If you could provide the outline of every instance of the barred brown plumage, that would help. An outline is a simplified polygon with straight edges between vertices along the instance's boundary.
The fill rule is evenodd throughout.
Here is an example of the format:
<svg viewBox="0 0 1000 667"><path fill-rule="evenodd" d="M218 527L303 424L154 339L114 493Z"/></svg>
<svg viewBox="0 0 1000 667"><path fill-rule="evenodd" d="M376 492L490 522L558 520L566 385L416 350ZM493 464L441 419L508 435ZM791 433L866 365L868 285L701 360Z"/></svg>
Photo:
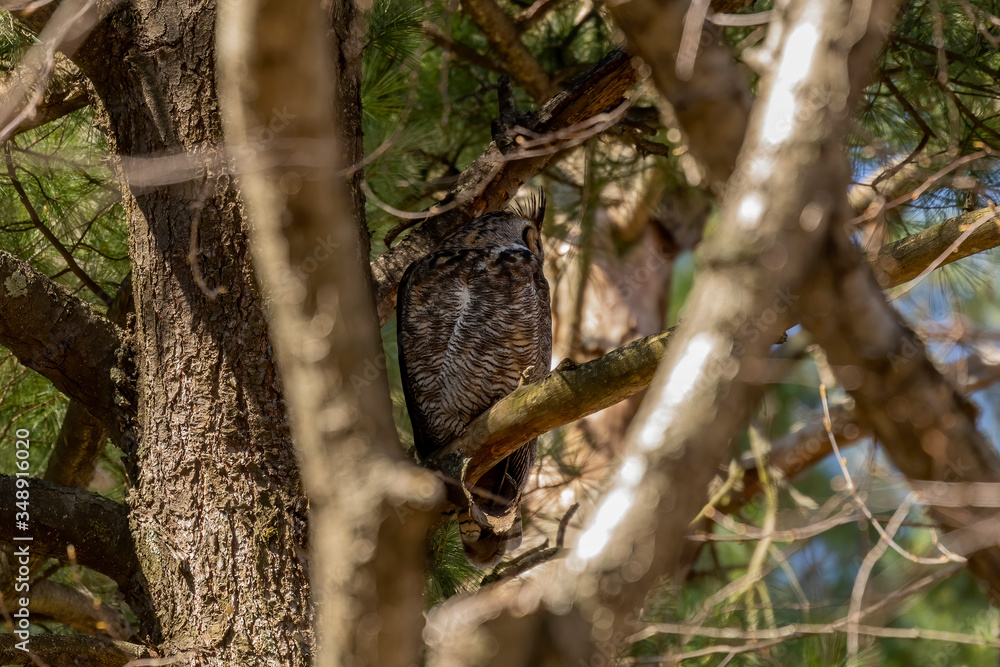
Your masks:
<svg viewBox="0 0 1000 667"><path fill-rule="evenodd" d="M516 389L520 381L535 382L547 373L551 358L551 320L548 284L544 276L541 225L545 206L543 197L513 211L491 212L472 220L442 242L439 249L412 263L400 282L397 306L399 359L402 381L418 455L422 460L464 434L466 425L497 401ZM483 568L497 564L508 548L517 548L521 539L520 497L536 455L537 443L533 438L480 478L459 518L463 543L469 561Z"/></svg>

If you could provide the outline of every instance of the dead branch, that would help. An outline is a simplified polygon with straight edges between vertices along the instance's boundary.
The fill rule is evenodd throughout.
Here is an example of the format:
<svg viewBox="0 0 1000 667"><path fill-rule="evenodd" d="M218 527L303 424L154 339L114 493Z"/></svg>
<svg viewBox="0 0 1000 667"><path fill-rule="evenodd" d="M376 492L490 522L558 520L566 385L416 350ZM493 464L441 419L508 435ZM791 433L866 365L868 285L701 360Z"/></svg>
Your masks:
<svg viewBox="0 0 1000 667"><path fill-rule="evenodd" d="M550 548L548 538L541 544L527 551L508 561L502 563L492 572L484 577L481 582L481 586L495 584L516 577L541 564L552 560L563 551L566 532L569 522L579 507L579 502L569 508L560 521L557 532L556 545Z"/></svg>
<svg viewBox="0 0 1000 667"><path fill-rule="evenodd" d="M533 151L530 157L519 158L516 150L505 156L494 143L460 175L458 183L450 192L445 201L457 204L450 212L439 216L433 206L422 225L408 234L398 245L379 256L372 264L379 322L384 324L394 313L397 286L404 271L411 263L434 249L440 241L467 220L488 211L503 208L525 181L545 167L560 150L558 146L549 150ZM529 131L541 135L567 130L619 105L639 77L632 66L631 57L621 50L616 50L570 84L566 90L554 96L522 125Z"/></svg>
<svg viewBox="0 0 1000 667"><path fill-rule="evenodd" d="M483 474L522 443L558 427L615 404L648 387L673 331L669 330L633 342L587 363L558 368L537 383L520 387L481 415L466 428L466 435L448 447L439 451L429 463L454 479L463 479L471 485Z"/></svg>

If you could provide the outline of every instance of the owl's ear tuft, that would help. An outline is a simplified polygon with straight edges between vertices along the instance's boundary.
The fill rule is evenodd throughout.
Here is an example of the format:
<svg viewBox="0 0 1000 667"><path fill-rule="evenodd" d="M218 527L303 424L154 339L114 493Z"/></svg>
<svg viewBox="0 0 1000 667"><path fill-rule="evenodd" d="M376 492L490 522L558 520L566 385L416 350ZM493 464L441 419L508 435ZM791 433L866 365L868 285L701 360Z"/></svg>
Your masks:
<svg viewBox="0 0 1000 667"><path fill-rule="evenodd" d="M509 210L523 219L530 221L540 230L544 219L546 204L546 198L544 192L540 190L532 193L527 197L513 201L509 206Z"/></svg>

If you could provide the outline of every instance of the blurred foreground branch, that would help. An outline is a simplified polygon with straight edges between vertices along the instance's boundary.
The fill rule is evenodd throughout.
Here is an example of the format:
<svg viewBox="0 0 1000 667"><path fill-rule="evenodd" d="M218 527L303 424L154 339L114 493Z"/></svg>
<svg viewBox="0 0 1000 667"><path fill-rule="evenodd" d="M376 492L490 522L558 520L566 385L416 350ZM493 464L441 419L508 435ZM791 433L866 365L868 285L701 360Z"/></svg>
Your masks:
<svg viewBox="0 0 1000 667"><path fill-rule="evenodd" d="M706 167L710 187L720 188L729 177L745 137L752 101L747 74L738 65L719 28L705 22L706 16L697 17L696 3L655 0L634 0L626 3L609 3L608 9L634 49L652 69L652 77L659 91L669 103L686 135L692 154Z"/></svg>
<svg viewBox="0 0 1000 667"><path fill-rule="evenodd" d="M870 271L842 229L832 231L825 268L813 276L800 308L803 323L823 348L837 378L856 402L858 414L869 424L895 466L910 480L958 482L1000 482L1000 456L976 427L976 410L940 372L928 356L921 339L893 312ZM1000 599L1000 551L992 538L978 546L983 552L967 545L960 551L970 554L971 569L989 584L994 598ZM931 507L931 515L946 528L955 529L977 524L992 525L991 534L995 534L996 510Z"/></svg>
<svg viewBox="0 0 1000 667"><path fill-rule="evenodd" d="M288 135L324 148L309 166L291 166L281 159L283 147L274 141L248 153L241 178L243 196L253 220L254 262L262 285L269 294L270 328L309 502L310 550L308 557L311 590L301 590L301 597L315 606L306 631L320 640L310 651L317 667L347 664L409 665L421 646L424 540L438 490L431 476L411 465L397 442L385 376L356 389L346 378L365 375L365 363L379 354L379 337L362 266L356 261L361 241L352 225L331 225L329 221L346 219L350 206L339 162L341 137L332 108L331 61L316 54L325 53L324 16L319 3L264 0L257 3L222 3L218 23L228 28L220 33L221 100L225 113L227 142L241 150L249 145L252 128L264 126L273 108L288 109ZM330 238L330 259L308 273L294 270L313 255L315 239ZM292 191L282 190L280 184L293 177L303 184ZM334 59L349 57L342 41L332 55ZM341 123L348 110L340 108Z"/></svg>
<svg viewBox="0 0 1000 667"><path fill-rule="evenodd" d="M464 479L466 484L472 484L487 470L508 455L523 442L615 404L648 387L667 347L673 329L640 339L589 362L565 368L558 368L537 383L523 386L496 403L468 426L464 437L436 454L430 465L441 470L451 479ZM969 221L991 214L990 209L981 209L955 218L901 240L886 245L874 257L881 268L887 288L895 287L918 275L945 253ZM1000 225L988 223L979 227L942 265L1000 245ZM820 423L814 456L824 457L829 449ZM789 474L794 475L809 464L805 461L789 462Z"/></svg>

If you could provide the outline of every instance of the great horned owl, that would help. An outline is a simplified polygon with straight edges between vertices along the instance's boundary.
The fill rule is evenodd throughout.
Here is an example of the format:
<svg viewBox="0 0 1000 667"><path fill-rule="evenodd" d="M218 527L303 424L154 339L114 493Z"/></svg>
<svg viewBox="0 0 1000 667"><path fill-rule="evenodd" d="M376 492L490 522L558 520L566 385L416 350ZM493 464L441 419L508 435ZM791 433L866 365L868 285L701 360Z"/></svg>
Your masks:
<svg viewBox="0 0 1000 667"><path fill-rule="evenodd" d="M399 365L418 455L422 460L464 434L466 425L501 398L512 392L522 382L535 382L546 374L551 360L551 321L549 287L543 273L543 251L540 232L545 203L542 197L514 210L488 213L469 222L442 242L439 249L412 263L400 282L397 305ZM481 568L497 564L508 548L516 548L521 540L520 497L536 455L537 440L527 442L484 475L471 490L472 501L459 514L462 541L469 561Z"/></svg>

